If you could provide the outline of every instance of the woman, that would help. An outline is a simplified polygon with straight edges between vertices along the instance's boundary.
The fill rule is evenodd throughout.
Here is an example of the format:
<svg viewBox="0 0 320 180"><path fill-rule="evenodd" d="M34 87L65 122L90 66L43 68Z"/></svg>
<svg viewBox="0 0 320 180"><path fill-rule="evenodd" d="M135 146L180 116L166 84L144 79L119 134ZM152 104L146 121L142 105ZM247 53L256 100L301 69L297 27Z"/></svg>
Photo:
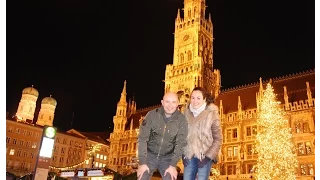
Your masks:
<svg viewBox="0 0 320 180"><path fill-rule="evenodd" d="M184 154L182 158L184 166L184 173L183 180L196 180L196 176L198 180L208 180L209 178L211 168L213 163L217 163L218 154L221 146L222 140L222 136L220 124L220 120L218 112L218 108L214 103L213 105L214 99L210 94L206 92L204 88L197 87L192 90L190 104L188 104L185 113L186 118L188 122L188 128L187 145L184 150Z"/></svg>

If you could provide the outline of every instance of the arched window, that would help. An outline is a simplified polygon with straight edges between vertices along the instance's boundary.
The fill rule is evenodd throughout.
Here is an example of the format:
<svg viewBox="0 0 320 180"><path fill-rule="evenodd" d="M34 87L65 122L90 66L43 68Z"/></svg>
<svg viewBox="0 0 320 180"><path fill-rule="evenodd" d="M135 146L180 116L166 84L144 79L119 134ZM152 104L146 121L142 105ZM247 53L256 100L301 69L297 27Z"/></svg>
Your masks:
<svg viewBox="0 0 320 180"><path fill-rule="evenodd" d="M188 61L191 61L192 59L192 52L190 51L188 51Z"/></svg>
<svg viewBox="0 0 320 180"><path fill-rule="evenodd" d="M191 9L189 7L188 13L188 17L191 18Z"/></svg>
<svg viewBox="0 0 320 180"><path fill-rule="evenodd" d="M180 55L180 64L184 63L184 54L182 52Z"/></svg>
<svg viewBox="0 0 320 180"><path fill-rule="evenodd" d="M303 132L305 133L309 133L310 131L308 122L304 122L303 125Z"/></svg>
<svg viewBox="0 0 320 180"><path fill-rule="evenodd" d="M296 122L295 125L295 132L298 133L306 133L310 132L309 126L308 122L303 122L299 121L301 122Z"/></svg>

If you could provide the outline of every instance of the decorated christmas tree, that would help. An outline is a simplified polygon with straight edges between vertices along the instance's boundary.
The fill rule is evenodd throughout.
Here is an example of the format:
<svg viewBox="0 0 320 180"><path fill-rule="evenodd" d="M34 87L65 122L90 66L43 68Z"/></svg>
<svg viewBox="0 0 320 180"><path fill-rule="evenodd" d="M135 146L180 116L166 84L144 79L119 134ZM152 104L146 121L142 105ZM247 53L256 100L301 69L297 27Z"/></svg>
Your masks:
<svg viewBox="0 0 320 180"><path fill-rule="evenodd" d="M257 166L255 166L256 176L257 180L269 180L273 179L280 180L292 180L296 179L295 173L295 169L298 163L295 152L295 147L292 138L291 128L289 128L288 120L285 116L285 113L279 102L276 101L276 96L274 92L273 88L269 82L261 98L259 109L257 122L258 124L258 132L256 138L256 145L255 150L258 154Z"/></svg>

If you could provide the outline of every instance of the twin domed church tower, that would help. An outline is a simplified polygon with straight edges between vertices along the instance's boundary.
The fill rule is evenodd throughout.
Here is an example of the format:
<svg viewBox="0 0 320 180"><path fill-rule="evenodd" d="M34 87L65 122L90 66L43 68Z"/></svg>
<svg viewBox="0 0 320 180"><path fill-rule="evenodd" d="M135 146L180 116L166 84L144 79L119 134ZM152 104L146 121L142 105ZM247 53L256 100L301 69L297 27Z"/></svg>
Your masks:
<svg viewBox="0 0 320 180"><path fill-rule="evenodd" d="M24 89L23 88L22 95L16 114L17 120L23 122L29 122L33 123L34 115L36 107L36 103L39 96L39 93L37 89L36 89L32 86L33 87L28 87ZM36 123L38 125L45 126L43 125L53 126L53 122L55 113L55 110L57 105L57 101L53 98L52 99L51 95L48 97L43 98L41 102L41 106L38 117Z"/></svg>

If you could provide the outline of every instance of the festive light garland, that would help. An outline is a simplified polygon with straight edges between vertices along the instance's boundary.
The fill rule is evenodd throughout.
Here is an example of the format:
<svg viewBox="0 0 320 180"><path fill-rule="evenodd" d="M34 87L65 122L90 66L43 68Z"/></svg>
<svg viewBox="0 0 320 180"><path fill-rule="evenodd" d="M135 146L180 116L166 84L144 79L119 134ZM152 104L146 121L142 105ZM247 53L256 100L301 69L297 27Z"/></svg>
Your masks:
<svg viewBox="0 0 320 180"><path fill-rule="evenodd" d="M92 154L99 150L100 150L101 146L101 144L96 144L95 146L91 147L90 146L90 151L88 153L90 157L89 157L83 161L77 164L70 166L63 167L59 167L49 166L49 168L56 170L63 170L72 169L84 164L87 160L91 160L92 159L91 155L92 157Z"/></svg>
<svg viewBox="0 0 320 180"><path fill-rule="evenodd" d="M56 170L66 170L75 168L83 164L88 160L92 159L92 154L99 150L100 150L101 146L101 144L96 144L95 146L91 147L90 146L90 151L88 153L90 157L83 161L77 164L70 166L63 167L59 167L49 166L49 168ZM24 175L21 177L28 175L32 174L33 173L28 173Z"/></svg>
<svg viewBox="0 0 320 180"><path fill-rule="evenodd" d="M279 102L276 101L276 96L275 96L273 88L269 82L266 89L263 94L260 104L260 109L258 114L257 123L259 128L256 137L256 144L255 149L258 154L257 165L254 167L256 172L256 179L261 180L268 180L272 179L283 180L296 180L295 169L298 164L297 158L295 152L295 148L294 144L292 140L291 128L288 127L288 121L285 117L285 113L283 109L279 106Z"/></svg>

